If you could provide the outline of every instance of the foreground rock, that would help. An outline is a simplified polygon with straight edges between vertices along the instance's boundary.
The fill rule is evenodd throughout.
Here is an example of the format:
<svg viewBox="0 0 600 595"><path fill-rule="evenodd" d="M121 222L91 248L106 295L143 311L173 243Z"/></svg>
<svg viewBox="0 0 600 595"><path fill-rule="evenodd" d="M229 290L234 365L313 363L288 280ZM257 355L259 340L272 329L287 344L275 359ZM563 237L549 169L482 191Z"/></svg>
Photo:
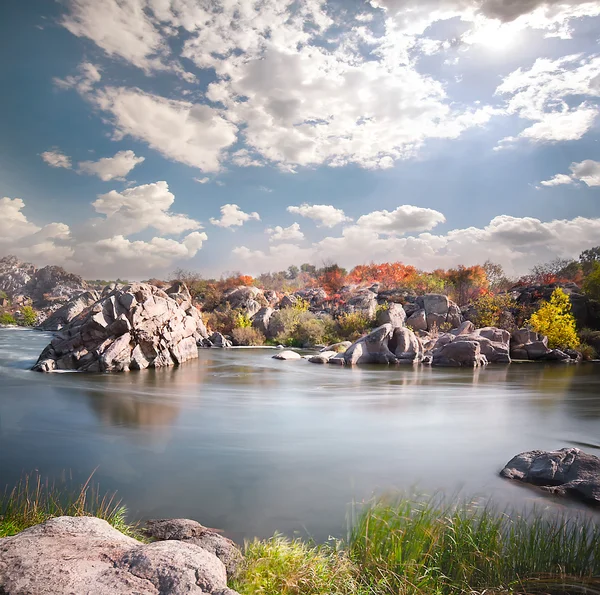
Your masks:
<svg viewBox="0 0 600 595"><path fill-rule="evenodd" d="M92 517L59 517L26 530L16 536L0 539L0 592L4 595L69 595L78 594L111 595L237 595L227 587L226 566L212 553L195 544L184 541L161 541L144 545L112 528L106 521Z"/></svg>
<svg viewBox="0 0 600 595"><path fill-rule="evenodd" d="M134 284L115 289L79 315L63 328L43 351L33 369L37 371L72 370L91 372L104 372L178 365L198 357L197 342L206 332L198 311L187 298L190 294L179 285L169 293L148 284Z"/></svg>
<svg viewBox="0 0 600 595"><path fill-rule="evenodd" d="M524 329L513 332L510 342L510 351L512 359L522 360L545 361L568 361L572 358L566 353L558 349L550 349L548 345L548 338L531 330Z"/></svg>
<svg viewBox="0 0 600 595"><path fill-rule="evenodd" d="M215 530L206 527L195 521L187 519L164 519L162 520L151 520L146 523L145 535L159 541L176 540L199 546L213 554L225 565L228 578L236 577L243 559L242 553L234 542L225 537Z"/></svg>
<svg viewBox="0 0 600 595"><path fill-rule="evenodd" d="M532 451L521 453L513 458L499 474L504 477L536 485L549 492L564 496L571 496L600 505L600 458L586 453L576 448L564 448L557 451Z"/></svg>

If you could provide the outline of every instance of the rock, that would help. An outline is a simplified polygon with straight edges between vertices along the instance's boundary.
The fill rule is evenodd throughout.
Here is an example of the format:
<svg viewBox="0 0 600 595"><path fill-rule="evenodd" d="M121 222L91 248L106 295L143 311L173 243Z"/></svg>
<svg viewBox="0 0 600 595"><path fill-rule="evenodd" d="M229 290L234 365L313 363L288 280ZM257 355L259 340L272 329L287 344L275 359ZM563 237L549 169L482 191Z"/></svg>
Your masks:
<svg viewBox="0 0 600 595"><path fill-rule="evenodd" d="M559 495L576 497L600 505L600 458L586 453L577 448L564 448L556 451L544 451L538 450L521 453L513 458L499 474L503 477L521 481L538 486L547 491Z"/></svg>
<svg viewBox="0 0 600 595"><path fill-rule="evenodd" d="M548 341L547 337L526 329L521 329L513 332L510 343L510 353L512 358L519 360L548 361L576 362L581 360L577 352L567 353L562 350L548 348Z"/></svg>
<svg viewBox="0 0 600 595"><path fill-rule="evenodd" d="M475 332L475 325L471 321L467 320L460 324L457 328L453 329L450 333L456 336L463 335L467 335Z"/></svg>
<svg viewBox="0 0 600 595"><path fill-rule="evenodd" d="M346 365L369 364L384 364L397 363L397 359L388 346L389 342L393 336L394 330L390 324L384 324L356 342L343 354Z"/></svg>
<svg viewBox="0 0 600 595"><path fill-rule="evenodd" d="M105 372L178 365L198 356L197 346L199 311L188 303L180 305L164 291L147 284L132 284L112 291L89 308L78 315L60 331L42 353L33 369L39 371L49 371L54 369L75 370L91 372Z"/></svg>
<svg viewBox="0 0 600 595"><path fill-rule="evenodd" d="M279 305L279 309L290 308L297 304L297 298L293 295L286 295L280 300Z"/></svg>
<svg viewBox="0 0 600 595"><path fill-rule="evenodd" d="M262 305L257 302L262 301L266 307L267 303L262 290L253 286L238 286L238 287L231 289L224 294L222 302L227 302L235 309L240 308L246 310L256 308L253 313L259 310ZM253 316L248 311L248 316Z"/></svg>
<svg viewBox="0 0 600 595"><path fill-rule="evenodd" d="M215 530L206 527L195 521L187 519L148 520L144 532L146 536L160 541L173 540L182 541L196 545L208 551L217 557L225 566L228 578L234 578L237 574L243 559L242 553L233 541L225 537Z"/></svg>
<svg viewBox="0 0 600 595"><path fill-rule="evenodd" d="M269 324L271 317L274 313L274 309L270 307L266 307L259 310L254 316L252 320L252 326L259 331L266 337L270 337L269 328Z"/></svg>
<svg viewBox="0 0 600 595"><path fill-rule="evenodd" d="M413 331L407 328L395 328L393 335L392 340L389 344L390 349L401 363L404 362L412 363L421 361L424 354L423 346L421 340L417 337Z"/></svg>
<svg viewBox="0 0 600 595"><path fill-rule="evenodd" d="M428 324L426 314L424 309L420 309L410 315L406 321L406 326L410 327L415 331L428 331Z"/></svg>
<svg viewBox="0 0 600 595"><path fill-rule="evenodd" d="M450 301L448 312L446 319L446 323L450 325L452 329L453 328L457 328L461 325L463 321L463 317L460 309L454 302Z"/></svg>
<svg viewBox="0 0 600 595"><path fill-rule="evenodd" d="M359 312L364 314L370 318L374 318L377 308L377 294L368 289L362 289L350 295L351 296L347 298L344 310L349 313Z"/></svg>
<svg viewBox="0 0 600 595"><path fill-rule="evenodd" d="M156 595L163 593L173 595L216 595L228 592L225 565L213 554L195 544L177 541L167 541L144 544L122 534L103 520L92 517L58 517L28 529L14 536L0 539L0 592L6 595L71 595L89 593L96 595Z"/></svg>
<svg viewBox="0 0 600 595"><path fill-rule="evenodd" d="M327 363L329 364L342 366L346 365L345 356L344 358L344 353L339 353L334 356L328 359Z"/></svg>
<svg viewBox="0 0 600 595"><path fill-rule="evenodd" d="M433 356L432 365L450 367L473 367L484 366L488 363L486 358L481 352L480 342L473 340L464 340L460 341L456 340L448 343L439 349L435 349L431 356Z"/></svg>
<svg viewBox="0 0 600 595"><path fill-rule="evenodd" d="M442 329L442 325L446 325L446 315L439 314L435 313L426 314L427 329L431 331L438 330Z"/></svg>
<svg viewBox="0 0 600 595"><path fill-rule="evenodd" d="M211 347L220 348L231 348L232 344L222 333L218 332L213 332L208 339Z"/></svg>
<svg viewBox="0 0 600 595"><path fill-rule="evenodd" d="M480 350L489 363L511 363L510 350L510 333L504 330L493 327L479 329L468 335L457 335L453 342L470 341L477 341L480 346Z"/></svg>
<svg viewBox="0 0 600 595"><path fill-rule="evenodd" d="M322 288L311 288L297 291L294 295L308 302L312 311L322 310L328 298L326 291Z"/></svg>
<svg viewBox="0 0 600 595"><path fill-rule="evenodd" d="M322 348L320 352L333 351L339 353L344 353L353 343L349 341L344 341L339 343L338 343Z"/></svg>
<svg viewBox="0 0 600 595"><path fill-rule="evenodd" d="M329 359L337 355L338 353L334 351L322 351L315 355L312 356L307 360L311 363L323 364L328 363Z"/></svg>
<svg viewBox="0 0 600 595"><path fill-rule="evenodd" d="M54 312L40 324L38 328L45 331L56 331L61 329L72 321L75 317L98 301L100 295L95 291L91 290L78 295L70 300L63 306Z"/></svg>
<svg viewBox="0 0 600 595"><path fill-rule="evenodd" d="M437 314L446 317L448 313L450 305L450 301L447 296L440 294L425 294L422 298L423 308L427 314Z"/></svg>
<svg viewBox="0 0 600 595"><path fill-rule="evenodd" d="M399 328L403 327L406 320L406 313L402 305L395 303L389 303L386 307L382 308L377 311L376 320L378 326L389 323L394 328Z"/></svg>
<svg viewBox="0 0 600 595"><path fill-rule="evenodd" d="M283 360L297 360L302 359L302 356L296 352L289 350L283 350L285 351L281 351L272 357L274 358L272 359Z"/></svg>

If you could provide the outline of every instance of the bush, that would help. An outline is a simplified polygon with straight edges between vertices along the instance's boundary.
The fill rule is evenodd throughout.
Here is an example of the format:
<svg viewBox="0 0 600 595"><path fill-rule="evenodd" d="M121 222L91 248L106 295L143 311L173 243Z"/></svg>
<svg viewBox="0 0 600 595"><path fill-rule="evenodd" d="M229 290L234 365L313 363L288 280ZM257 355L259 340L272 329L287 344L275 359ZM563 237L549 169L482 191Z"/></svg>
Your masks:
<svg viewBox="0 0 600 595"><path fill-rule="evenodd" d="M234 345L241 346L257 346L264 345L266 340L264 335L258 330L251 327L239 327L234 329L233 328L232 336Z"/></svg>
<svg viewBox="0 0 600 595"><path fill-rule="evenodd" d="M360 338L368 332L371 328L374 320L360 312L355 312L353 313L346 313L340 316L336 321L337 333L342 340L347 340L354 341Z"/></svg>
<svg viewBox="0 0 600 595"><path fill-rule="evenodd" d="M325 321L316 317L314 318L303 317L297 324L293 333L293 337L297 344L303 347L310 347L327 342L328 336L328 329Z"/></svg>
<svg viewBox="0 0 600 595"><path fill-rule="evenodd" d="M476 299L472 305L476 313L474 317L473 322L477 328L490 327L500 327L506 320L505 312L511 309L515 305L515 301L508 295L495 295L488 293ZM513 330L512 327L506 330Z"/></svg>
<svg viewBox="0 0 600 595"><path fill-rule="evenodd" d="M16 325L16 322L15 317L8 313L4 313L0 315L0 325Z"/></svg>
<svg viewBox="0 0 600 595"><path fill-rule="evenodd" d="M21 322L20 320L21 325L31 327L36 325L37 319L37 315L34 309L30 306L24 306L21 311Z"/></svg>
<svg viewBox="0 0 600 595"><path fill-rule="evenodd" d="M529 323L535 331L548 337L548 343L551 348L577 348L579 344L579 339L577 335L575 319L571 313L571 304L568 296L562 289L558 288L553 292L549 302L544 301L538 310L529 318Z"/></svg>
<svg viewBox="0 0 600 595"><path fill-rule="evenodd" d="M225 335L231 335L234 329L239 326L240 315L244 314L238 309L232 309L229 304L225 304L225 305L211 312L206 315L206 325L214 332L219 332Z"/></svg>
<svg viewBox="0 0 600 595"><path fill-rule="evenodd" d="M595 261L592 266L591 271L584 280L583 285L583 289L586 294L593 299L600 301L600 262Z"/></svg>
<svg viewBox="0 0 600 595"><path fill-rule="evenodd" d="M578 348L578 349L582 355L583 359L587 361L594 360L598 357L597 351L593 346L586 343L581 343Z"/></svg>

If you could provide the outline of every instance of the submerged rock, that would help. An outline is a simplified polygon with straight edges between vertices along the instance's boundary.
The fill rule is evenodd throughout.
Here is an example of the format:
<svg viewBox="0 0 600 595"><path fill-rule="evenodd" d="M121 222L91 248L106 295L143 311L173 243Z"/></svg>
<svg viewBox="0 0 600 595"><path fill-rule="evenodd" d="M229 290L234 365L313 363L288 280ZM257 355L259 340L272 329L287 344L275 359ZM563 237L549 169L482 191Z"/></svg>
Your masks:
<svg viewBox="0 0 600 595"><path fill-rule="evenodd" d="M58 517L28 529L14 536L0 539L0 593L7 595L22 595L26 593L38 595L68 595L90 593L97 595L167 595L209 595L236 594L227 588L227 577L225 565L216 555L197 545L183 541L166 541L144 544L122 534L103 520L92 517Z"/></svg>
<svg viewBox="0 0 600 595"><path fill-rule="evenodd" d="M188 519L163 519L161 520L148 520L144 531L145 535L159 541L176 540L196 545L215 555L225 565L228 578L236 577L243 558L242 553L234 542L220 534L217 530L205 527L198 522Z"/></svg>
<svg viewBox="0 0 600 595"><path fill-rule="evenodd" d="M206 331L197 308L181 296L181 292L172 297L162 290L147 284L132 284L112 291L66 325L43 351L33 369L37 371L74 370L93 372L119 371L176 365L198 357L196 343Z"/></svg>
<svg viewBox="0 0 600 595"><path fill-rule="evenodd" d="M565 448L555 451L544 451L538 450L521 453L513 458L499 474L503 477L520 481L538 486L547 491L559 495L576 497L600 505L600 458L586 453L577 448Z"/></svg>
<svg viewBox="0 0 600 595"><path fill-rule="evenodd" d="M283 350L273 356L273 359L282 360L298 360L302 359L302 356L296 352L289 350Z"/></svg>

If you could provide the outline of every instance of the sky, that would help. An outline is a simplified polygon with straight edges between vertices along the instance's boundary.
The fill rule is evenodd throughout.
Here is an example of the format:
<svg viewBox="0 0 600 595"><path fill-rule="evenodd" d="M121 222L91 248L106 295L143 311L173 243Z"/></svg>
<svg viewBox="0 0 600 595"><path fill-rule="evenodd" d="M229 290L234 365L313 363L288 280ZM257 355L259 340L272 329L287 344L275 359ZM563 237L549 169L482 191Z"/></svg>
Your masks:
<svg viewBox="0 0 600 595"><path fill-rule="evenodd" d="M209 277L238 271L253 275L303 263L353 265L398 260L425 270L495 261L512 274L524 274L536 263L558 258L576 258L581 251L600 244L600 0L27 0L2 0L0 12L0 256L12 254L37 265L58 264L89 279L168 277L176 267L191 269Z"/></svg>

